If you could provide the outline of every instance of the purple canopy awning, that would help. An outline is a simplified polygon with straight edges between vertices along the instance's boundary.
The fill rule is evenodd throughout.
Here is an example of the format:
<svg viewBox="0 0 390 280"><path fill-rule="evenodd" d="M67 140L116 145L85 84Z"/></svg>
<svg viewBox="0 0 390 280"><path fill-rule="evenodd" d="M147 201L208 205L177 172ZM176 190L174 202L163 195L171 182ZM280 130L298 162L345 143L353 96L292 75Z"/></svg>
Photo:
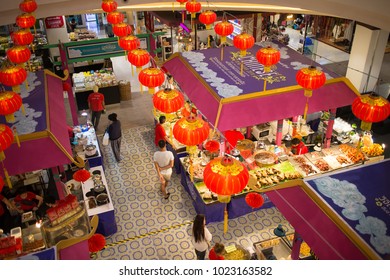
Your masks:
<svg viewBox="0 0 390 280"><path fill-rule="evenodd" d="M70 163L72 152L69 139L66 120L66 113L64 103L62 79L47 70L33 73L29 72L28 80L29 84L28 88L22 90L21 94L26 114L22 114L21 110L15 113L16 121L14 124L6 123L3 117L0 121L11 127L15 127L20 139L21 146L19 148L15 141L9 148L4 151L6 157L3 163L10 176L32 171L61 165ZM4 176L4 171L1 167L0 175Z"/></svg>
<svg viewBox="0 0 390 280"><path fill-rule="evenodd" d="M313 62L304 56L281 44L273 44L281 53L281 60L270 73L264 73L263 66L258 63L255 56L257 51L262 47L259 43L248 51L247 56L242 59L239 55L239 50L233 47L226 47L222 50L224 55L221 61L221 49L211 49L174 54L169 60L164 63L164 68L173 76L189 99L193 102L206 118L221 131L254 125L267 122L291 117L303 114L306 101L302 87L297 84L295 77L297 70L312 65L320 69L326 74L327 80L325 85L319 89L313 91L313 95L309 100L309 114L322 110L327 110L350 105L359 94L347 78L339 76L322 68L319 64ZM264 92L264 80L267 80L266 89ZM240 71L241 63L243 67L242 76Z"/></svg>

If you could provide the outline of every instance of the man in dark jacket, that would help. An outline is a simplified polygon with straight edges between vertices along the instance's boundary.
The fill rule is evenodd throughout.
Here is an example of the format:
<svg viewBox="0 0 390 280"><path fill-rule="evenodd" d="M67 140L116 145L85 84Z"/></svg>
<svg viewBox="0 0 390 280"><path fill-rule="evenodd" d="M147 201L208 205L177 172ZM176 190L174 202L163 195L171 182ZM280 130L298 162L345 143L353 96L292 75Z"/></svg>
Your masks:
<svg viewBox="0 0 390 280"><path fill-rule="evenodd" d="M121 159L120 155L121 135L122 137L121 130L121 124L119 120L117 118L117 114L115 113L111 113L113 114L108 115L108 119L112 122L111 123L107 129L108 130L109 138L111 145L112 150L114 154L115 158L118 163Z"/></svg>

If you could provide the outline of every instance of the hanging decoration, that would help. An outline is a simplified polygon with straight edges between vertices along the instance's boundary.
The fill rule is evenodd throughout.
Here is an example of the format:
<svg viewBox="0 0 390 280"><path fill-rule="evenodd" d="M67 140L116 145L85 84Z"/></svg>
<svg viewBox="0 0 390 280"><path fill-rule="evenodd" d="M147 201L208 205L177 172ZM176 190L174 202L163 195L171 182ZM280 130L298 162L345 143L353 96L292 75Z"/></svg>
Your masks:
<svg viewBox="0 0 390 280"><path fill-rule="evenodd" d="M121 37L127 36L127 35L131 34L132 30L131 26L126 23L118 23L113 25L113 32L116 36Z"/></svg>
<svg viewBox="0 0 390 280"><path fill-rule="evenodd" d="M234 29L233 25L229 22L227 20L225 16L224 15L223 21L216 24L214 27L215 32L220 36L221 36L221 44L227 43L226 42L226 37L232 33Z"/></svg>
<svg viewBox="0 0 390 280"><path fill-rule="evenodd" d="M141 84L141 85L145 86L149 88L149 93L154 95L155 91L155 87L159 87L160 86L164 83L165 79L165 77L164 72L157 68L151 67L144 69L139 73L138 79Z"/></svg>
<svg viewBox="0 0 390 280"><path fill-rule="evenodd" d="M143 66L144 66L150 62L150 55L146 50L142 49L136 49L129 52L128 53L128 59L131 64L135 66L136 66L137 72L140 72Z"/></svg>
<svg viewBox="0 0 390 280"><path fill-rule="evenodd" d="M186 3L186 10L191 13L191 19L197 18L196 17L196 13L198 13L201 9L201 3L197 2L195 1L197 0L191 0L187 2Z"/></svg>
<svg viewBox="0 0 390 280"><path fill-rule="evenodd" d="M252 209L259 208L264 204L264 199L262 195L258 193L252 192L250 193L249 193L245 196L245 200L248 206L250 206Z"/></svg>
<svg viewBox="0 0 390 280"><path fill-rule="evenodd" d="M17 93L10 91L2 91L4 92L0 92L0 115L5 115L5 118L8 123L12 123L15 122L14 113L19 110L22 106L22 99Z"/></svg>
<svg viewBox="0 0 390 280"><path fill-rule="evenodd" d="M88 248L90 253L95 253L101 250L105 247L106 243L105 237L101 234L97 233L94 233L88 240Z"/></svg>
<svg viewBox="0 0 390 280"><path fill-rule="evenodd" d="M204 146L206 150L210 152L211 153L215 153L219 151L220 147L220 143L218 141L214 140L208 140L205 144Z"/></svg>
<svg viewBox="0 0 390 280"><path fill-rule="evenodd" d="M240 54L243 58L246 54L248 48L249 49L253 47L255 42L255 40L253 36L247 33L242 33L234 37L233 41L233 45L237 48L240 49Z"/></svg>
<svg viewBox="0 0 390 280"><path fill-rule="evenodd" d="M29 45L33 42L34 38L32 34L29 29L21 29L12 33L11 36L12 40L15 45Z"/></svg>
<svg viewBox="0 0 390 280"><path fill-rule="evenodd" d="M352 106L352 111L355 116L361 120L361 129L367 131L371 130L372 123L376 122L380 122L386 120L390 115L390 105L389 101L382 97L374 93L362 95L358 97L353 101Z"/></svg>
<svg viewBox="0 0 390 280"><path fill-rule="evenodd" d="M108 23L115 25L116 24L122 23L124 19L124 15L122 13L115 11L107 14L107 19Z"/></svg>
<svg viewBox="0 0 390 280"><path fill-rule="evenodd" d="M176 2L180 3L180 6L183 7L184 5L188 0L176 0Z"/></svg>
<svg viewBox="0 0 390 280"><path fill-rule="evenodd" d="M119 46L123 49L127 51L135 50L136 49L140 47L140 42L137 36L131 35L127 35L129 36L126 36L119 38Z"/></svg>
<svg viewBox="0 0 390 280"><path fill-rule="evenodd" d="M25 0L19 4L19 9L24 12L27 13L33 13L37 8L37 2L36 4L35 0Z"/></svg>
<svg viewBox="0 0 390 280"><path fill-rule="evenodd" d="M69 82L63 81L62 83L63 87L63 91L69 92L72 88L71 84Z"/></svg>
<svg viewBox="0 0 390 280"><path fill-rule="evenodd" d="M271 71L271 66L275 65L276 64L280 61L280 54L279 50L276 49L269 46L268 47L259 49L256 54L256 57L259 63L263 65L264 69L264 73L267 73ZM267 90L266 89L266 84L267 80L265 78L264 80L264 84L263 91Z"/></svg>
<svg viewBox="0 0 390 280"><path fill-rule="evenodd" d="M309 104L308 105L309 99L312 95L312 91L321 87L325 84L326 80L325 74L320 70L317 70L315 66L310 66L307 68L303 68L298 71L296 75L296 80L298 84L304 88L304 96L307 97L304 111L303 118L306 120Z"/></svg>
<svg viewBox="0 0 390 280"><path fill-rule="evenodd" d="M157 92L153 96L153 104L156 109L164 113L169 114L177 111L184 106L184 97L182 93L175 89L171 89L167 89L161 90Z"/></svg>
<svg viewBox="0 0 390 280"><path fill-rule="evenodd" d="M204 170L204 182L207 188L214 193L218 194L218 200L226 204L224 214L224 233L226 233L228 228L228 220L227 203L230 201L231 195L239 193L245 188L248 183L249 179L249 173L246 167L239 161L233 158L228 156L219 157L212 160L207 164Z"/></svg>
<svg viewBox="0 0 390 280"><path fill-rule="evenodd" d="M211 25L216 21L217 17L216 13L212 11L208 10L209 11L202 12L199 16L199 20L201 23L206 25L206 29L209 30L211 29Z"/></svg>
<svg viewBox="0 0 390 280"><path fill-rule="evenodd" d="M26 79L27 78L27 74L26 70L22 67L18 66L6 66L0 69L0 81L3 85L10 86L12 87L12 91L17 92L19 91L19 85L23 83Z"/></svg>
<svg viewBox="0 0 390 280"><path fill-rule="evenodd" d="M103 0L101 6L104 12L108 13L116 11L118 5L116 4L118 3L113 0Z"/></svg>
<svg viewBox="0 0 390 280"><path fill-rule="evenodd" d="M1 124L0 125L0 161L3 161L5 158L4 150L5 150L10 147L14 140L14 136L12 131L7 125Z"/></svg>
<svg viewBox="0 0 390 280"><path fill-rule="evenodd" d="M73 179L79 182L83 183L88 180L91 176L90 172L84 169L81 169L77 171L73 174Z"/></svg>
<svg viewBox="0 0 390 280"><path fill-rule="evenodd" d="M18 45L10 48L6 51L7 56L8 60L15 64L22 64L28 62L31 56L31 52L29 48L23 45Z"/></svg>
<svg viewBox="0 0 390 280"><path fill-rule="evenodd" d="M31 14L27 13L23 13L23 14L17 16L16 19L16 24L21 28L30 28L34 26L36 21L36 18Z"/></svg>

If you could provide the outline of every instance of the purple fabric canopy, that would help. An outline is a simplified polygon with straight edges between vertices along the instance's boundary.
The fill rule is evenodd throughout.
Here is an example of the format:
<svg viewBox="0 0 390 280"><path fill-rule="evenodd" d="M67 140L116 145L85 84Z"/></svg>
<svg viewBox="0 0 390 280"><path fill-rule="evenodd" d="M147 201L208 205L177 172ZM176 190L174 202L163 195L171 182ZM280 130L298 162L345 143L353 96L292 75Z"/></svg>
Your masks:
<svg viewBox="0 0 390 280"><path fill-rule="evenodd" d="M264 46L259 43L248 51L244 58L239 57L239 50L234 47L226 47L222 50L218 48L180 53L174 55L164 64L164 68L173 76L189 99L193 102L206 118L214 125L218 121L217 127L220 131L249 126L303 114L306 101L303 89L297 83L295 77L297 71L302 68L310 66L315 66L326 74L327 80L326 84L319 89L313 91L313 95L309 100L309 113L350 105L358 94L356 90L345 77L339 77L334 73L328 71L304 56L281 44L273 44L274 47L280 50L282 60L268 73L264 73L263 66L258 63L256 57L256 52ZM221 102L220 118L217 113ZM243 66L243 76L240 71L241 62ZM266 91L264 91L264 80L266 80ZM221 51L224 55L221 61Z"/></svg>

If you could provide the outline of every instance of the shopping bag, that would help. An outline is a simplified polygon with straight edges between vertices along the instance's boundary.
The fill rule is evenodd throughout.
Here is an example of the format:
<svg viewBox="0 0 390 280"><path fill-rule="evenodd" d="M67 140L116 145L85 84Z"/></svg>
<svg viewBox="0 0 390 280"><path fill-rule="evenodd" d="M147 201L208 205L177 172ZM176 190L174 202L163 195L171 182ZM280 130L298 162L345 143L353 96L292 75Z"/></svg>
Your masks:
<svg viewBox="0 0 390 280"><path fill-rule="evenodd" d="M109 136L108 132L104 132L106 133L104 134L102 142L103 146L107 146L109 143Z"/></svg>

